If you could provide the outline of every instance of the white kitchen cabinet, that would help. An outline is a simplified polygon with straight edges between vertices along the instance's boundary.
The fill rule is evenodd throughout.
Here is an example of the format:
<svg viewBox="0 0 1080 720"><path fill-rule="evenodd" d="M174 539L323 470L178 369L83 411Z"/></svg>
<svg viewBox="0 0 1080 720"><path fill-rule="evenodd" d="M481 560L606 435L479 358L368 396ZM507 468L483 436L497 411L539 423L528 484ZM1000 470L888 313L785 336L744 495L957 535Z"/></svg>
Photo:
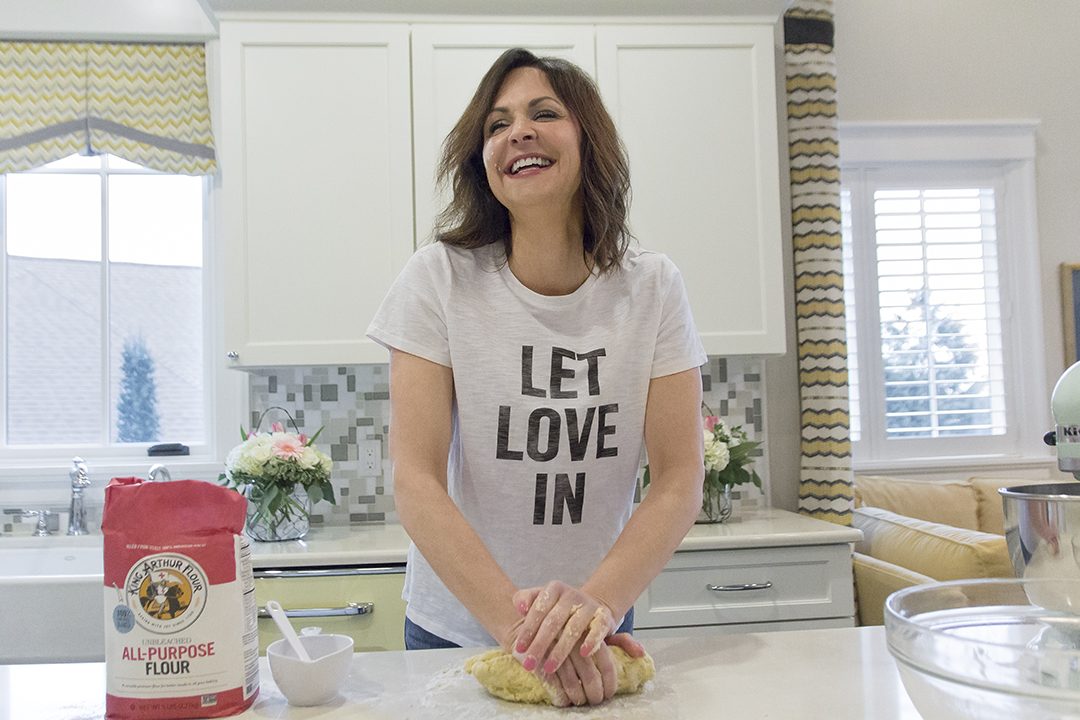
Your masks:
<svg viewBox="0 0 1080 720"><path fill-rule="evenodd" d="M774 26L762 24L701 25L599 25L596 32L597 81L629 152L633 192L631 227L643 247L667 253L682 271L698 330L709 355L784 353L785 347L780 187Z"/></svg>
<svg viewBox="0 0 1080 720"><path fill-rule="evenodd" d="M523 46L540 54L566 57L594 75L629 150L633 190L631 225L642 246L669 254L683 272L699 332L709 354L771 354L785 350L774 25L767 24L551 24L535 18L514 23L458 22L376 23L354 14L338 21L297 17L221 21L216 115L221 176L218 239L225 246L225 336L233 367L386 362L386 352L363 335L366 326L413 249L430 238L435 216L445 205L449 191L435 187L434 176L443 141L493 60L508 47Z"/></svg>
<svg viewBox="0 0 1080 720"><path fill-rule="evenodd" d="M500 54L509 48L522 47L542 56L555 56L570 60L592 75L594 66L594 28L590 25L549 25L520 23L511 25L495 24L416 24L412 30L413 125L415 154L415 183L417 244L423 244L431 237L435 217L446 205L451 196L448 188L436 188L435 173L440 158L443 141L461 115L486 71Z"/></svg>
<svg viewBox="0 0 1080 720"><path fill-rule="evenodd" d="M747 513L722 526L695 526L667 565L635 603L635 632L644 631L644 636L742 632L839 627L853 627L855 615L851 543L862 537L860 531L780 510L766 509Z"/></svg>
<svg viewBox="0 0 1080 720"><path fill-rule="evenodd" d="M225 245L225 335L232 366L386 362L385 350L366 338L363 332L393 280L413 251L409 52L409 25L344 22L222 22L220 27L219 120L218 146L221 174L218 239Z"/></svg>

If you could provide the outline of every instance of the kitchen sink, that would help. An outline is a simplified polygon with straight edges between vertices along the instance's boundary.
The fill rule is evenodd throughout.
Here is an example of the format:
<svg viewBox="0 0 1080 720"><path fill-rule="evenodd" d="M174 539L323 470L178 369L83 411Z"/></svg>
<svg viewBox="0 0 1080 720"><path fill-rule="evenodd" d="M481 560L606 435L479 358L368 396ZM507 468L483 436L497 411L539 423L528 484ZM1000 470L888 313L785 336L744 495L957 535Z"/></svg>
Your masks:
<svg viewBox="0 0 1080 720"><path fill-rule="evenodd" d="M101 536L62 537L0 538L0 649L0 664L11 663L100 661L104 658L103 548Z"/></svg>

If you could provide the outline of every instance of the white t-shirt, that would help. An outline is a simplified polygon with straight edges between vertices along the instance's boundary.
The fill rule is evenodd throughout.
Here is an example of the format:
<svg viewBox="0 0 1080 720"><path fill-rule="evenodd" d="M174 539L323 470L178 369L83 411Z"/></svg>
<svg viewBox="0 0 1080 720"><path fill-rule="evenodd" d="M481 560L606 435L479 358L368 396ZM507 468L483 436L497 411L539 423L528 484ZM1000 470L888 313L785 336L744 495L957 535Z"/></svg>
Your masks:
<svg viewBox="0 0 1080 720"><path fill-rule="evenodd" d="M681 276L672 262L662 254L628 248L618 270L590 277L569 296L544 296L527 289L509 270L501 243L470 250L434 243L417 250L394 283L366 333L377 342L452 368L454 385L453 430L448 462L448 493L511 581L520 589L558 580L580 587L600 563L629 519L643 448L644 417L650 379L698 367L707 359L693 322ZM409 618L426 630L462 646L491 646L495 641L441 581L413 543L409 550L404 594Z"/></svg>

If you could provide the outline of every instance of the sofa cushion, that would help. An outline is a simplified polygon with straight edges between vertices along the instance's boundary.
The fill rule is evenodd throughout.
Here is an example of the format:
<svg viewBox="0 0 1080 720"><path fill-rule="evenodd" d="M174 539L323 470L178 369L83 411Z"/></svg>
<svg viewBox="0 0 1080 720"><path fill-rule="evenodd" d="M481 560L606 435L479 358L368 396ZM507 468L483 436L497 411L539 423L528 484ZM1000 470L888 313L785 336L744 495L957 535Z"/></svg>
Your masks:
<svg viewBox="0 0 1080 720"><path fill-rule="evenodd" d="M933 582L933 578L907 569L907 568L856 552L853 556L853 568L857 599L857 611L859 625L882 625L884 621L884 603L888 596L898 590L915 585Z"/></svg>
<svg viewBox="0 0 1080 720"><path fill-rule="evenodd" d="M998 492L998 488L1015 486L1047 483L1048 479L1030 479L991 477L981 477L977 476L969 478L969 482L975 491L977 500L978 529L984 532L1004 534L1004 516L1002 498Z"/></svg>
<svg viewBox="0 0 1080 720"><path fill-rule="evenodd" d="M854 546L855 551L892 563L937 580L1001 577L1013 577L1013 571L1004 536L924 521L899 515L880 508L864 507L853 511L852 524L863 532L864 538Z"/></svg>
<svg viewBox="0 0 1080 720"><path fill-rule="evenodd" d="M969 482L958 480L941 481L915 480L885 476L859 475L855 478L854 493L857 507L861 506L882 508L901 515L972 530L979 530L976 492Z"/></svg>

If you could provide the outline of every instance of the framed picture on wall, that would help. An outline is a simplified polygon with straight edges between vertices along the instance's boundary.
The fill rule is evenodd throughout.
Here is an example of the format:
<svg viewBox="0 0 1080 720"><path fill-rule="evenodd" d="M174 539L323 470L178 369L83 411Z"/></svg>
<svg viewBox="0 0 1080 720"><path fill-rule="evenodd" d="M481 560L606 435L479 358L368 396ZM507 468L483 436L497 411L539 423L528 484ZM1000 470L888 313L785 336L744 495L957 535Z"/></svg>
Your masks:
<svg viewBox="0 0 1080 720"><path fill-rule="evenodd" d="M1080 264L1074 264L1062 263L1061 268L1061 273L1066 361L1066 368L1080 360L1080 315Z"/></svg>

